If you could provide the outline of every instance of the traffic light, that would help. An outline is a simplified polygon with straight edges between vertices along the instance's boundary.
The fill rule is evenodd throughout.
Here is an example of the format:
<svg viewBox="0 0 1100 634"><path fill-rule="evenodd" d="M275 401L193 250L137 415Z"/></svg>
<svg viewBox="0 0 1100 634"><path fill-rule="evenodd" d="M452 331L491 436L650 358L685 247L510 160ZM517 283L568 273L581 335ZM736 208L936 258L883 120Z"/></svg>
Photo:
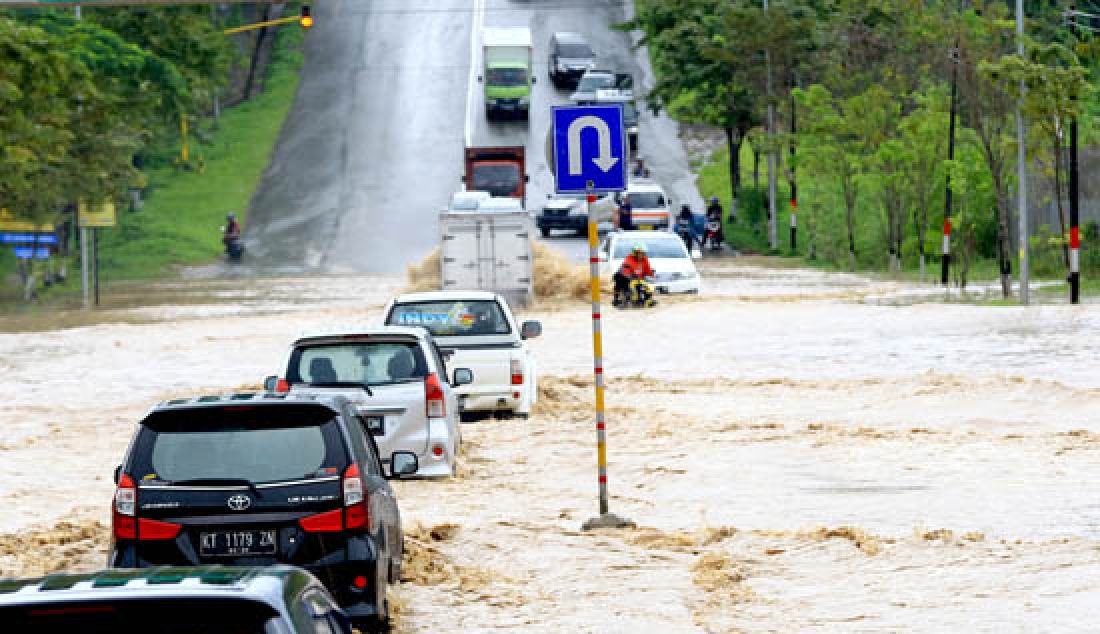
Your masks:
<svg viewBox="0 0 1100 634"><path fill-rule="evenodd" d="M314 22L311 13L311 8L308 4L301 7L300 20L300 24L303 28L308 29L312 27Z"/></svg>

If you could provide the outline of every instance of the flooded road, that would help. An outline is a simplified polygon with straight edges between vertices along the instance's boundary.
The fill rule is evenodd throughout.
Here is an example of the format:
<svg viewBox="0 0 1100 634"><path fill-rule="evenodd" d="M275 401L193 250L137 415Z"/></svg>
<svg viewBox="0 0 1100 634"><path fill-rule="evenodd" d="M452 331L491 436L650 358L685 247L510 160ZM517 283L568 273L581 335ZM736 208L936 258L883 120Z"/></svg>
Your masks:
<svg viewBox="0 0 1100 634"><path fill-rule="evenodd" d="M530 420L464 425L466 453L455 481L397 483L409 543L404 582L394 590L399 632L484 631L514 628L537 632L922 631L1089 631L1100 586L1100 504L1090 488L1100 464L1100 317L1094 307L1008 307L916 302L926 289L901 283L723 260L702 265L708 292L697 298L666 299L655 311L606 314L611 509L638 522L639 529L582 534L578 526L596 512L595 439L591 413L590 324L583 304L550 304L525 316L542 320L545 336L532 342L542 373L540 408ZM138 419L156 399L255 385L274 370L291 338L306 328L379 322L382 304L404 281L389 275L235 280L199 279L128 288L97 318L63 314L49 331L9 318L1 335L0 494L14 502L0 519L0 577L102 565L114 470Z"/></svg>

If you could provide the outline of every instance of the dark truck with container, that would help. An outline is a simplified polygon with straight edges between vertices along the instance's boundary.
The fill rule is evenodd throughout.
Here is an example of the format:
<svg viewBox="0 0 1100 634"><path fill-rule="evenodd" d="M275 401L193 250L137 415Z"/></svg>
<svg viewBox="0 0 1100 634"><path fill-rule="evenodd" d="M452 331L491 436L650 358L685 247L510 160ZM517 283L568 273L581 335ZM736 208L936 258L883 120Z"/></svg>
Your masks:
<svg viewBox="0 0 1100 634"><path fill-rule="evenodd" d="M465 149L465 174L463 181L468 191L487 191L492 197L505 197L521 199L526 207L526 184L529 178L526 172L525 147L521 146L511 147L477 147Z"/></svg>

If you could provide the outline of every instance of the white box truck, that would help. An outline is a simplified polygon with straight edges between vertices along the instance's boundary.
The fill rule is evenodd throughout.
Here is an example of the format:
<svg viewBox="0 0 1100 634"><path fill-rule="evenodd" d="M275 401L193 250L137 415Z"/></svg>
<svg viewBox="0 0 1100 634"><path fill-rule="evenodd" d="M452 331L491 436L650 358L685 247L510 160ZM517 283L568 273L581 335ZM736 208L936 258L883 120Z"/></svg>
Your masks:
<svg viewBox="0 0 1100 634"><path fill-rule="evenodd" d="M498 293L515 305L527 305L533 297L533 258L531 242L534 222L530 214L521 207L517 199L493 199L484 200L477 211L443 211L440 216L441 238L441 287L443 291L464 290L480 290Z"/></svg>

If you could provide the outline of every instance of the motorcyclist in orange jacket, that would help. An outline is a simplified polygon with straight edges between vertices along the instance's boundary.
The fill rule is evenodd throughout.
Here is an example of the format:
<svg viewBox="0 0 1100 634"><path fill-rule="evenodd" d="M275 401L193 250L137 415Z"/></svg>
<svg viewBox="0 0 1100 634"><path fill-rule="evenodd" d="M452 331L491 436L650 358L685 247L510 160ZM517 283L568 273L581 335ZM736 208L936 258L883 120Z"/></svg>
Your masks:
<svg viewBox="0 0 1100 634"><path fill-rule="evenodd" d="M648 259L645 245L639 241L633 247L631 254L626 257L613 277L614 281L614 297L613 304L618 307L629 292L630 282L635 279L645 279L654 277L655 273Z"/></svg>

